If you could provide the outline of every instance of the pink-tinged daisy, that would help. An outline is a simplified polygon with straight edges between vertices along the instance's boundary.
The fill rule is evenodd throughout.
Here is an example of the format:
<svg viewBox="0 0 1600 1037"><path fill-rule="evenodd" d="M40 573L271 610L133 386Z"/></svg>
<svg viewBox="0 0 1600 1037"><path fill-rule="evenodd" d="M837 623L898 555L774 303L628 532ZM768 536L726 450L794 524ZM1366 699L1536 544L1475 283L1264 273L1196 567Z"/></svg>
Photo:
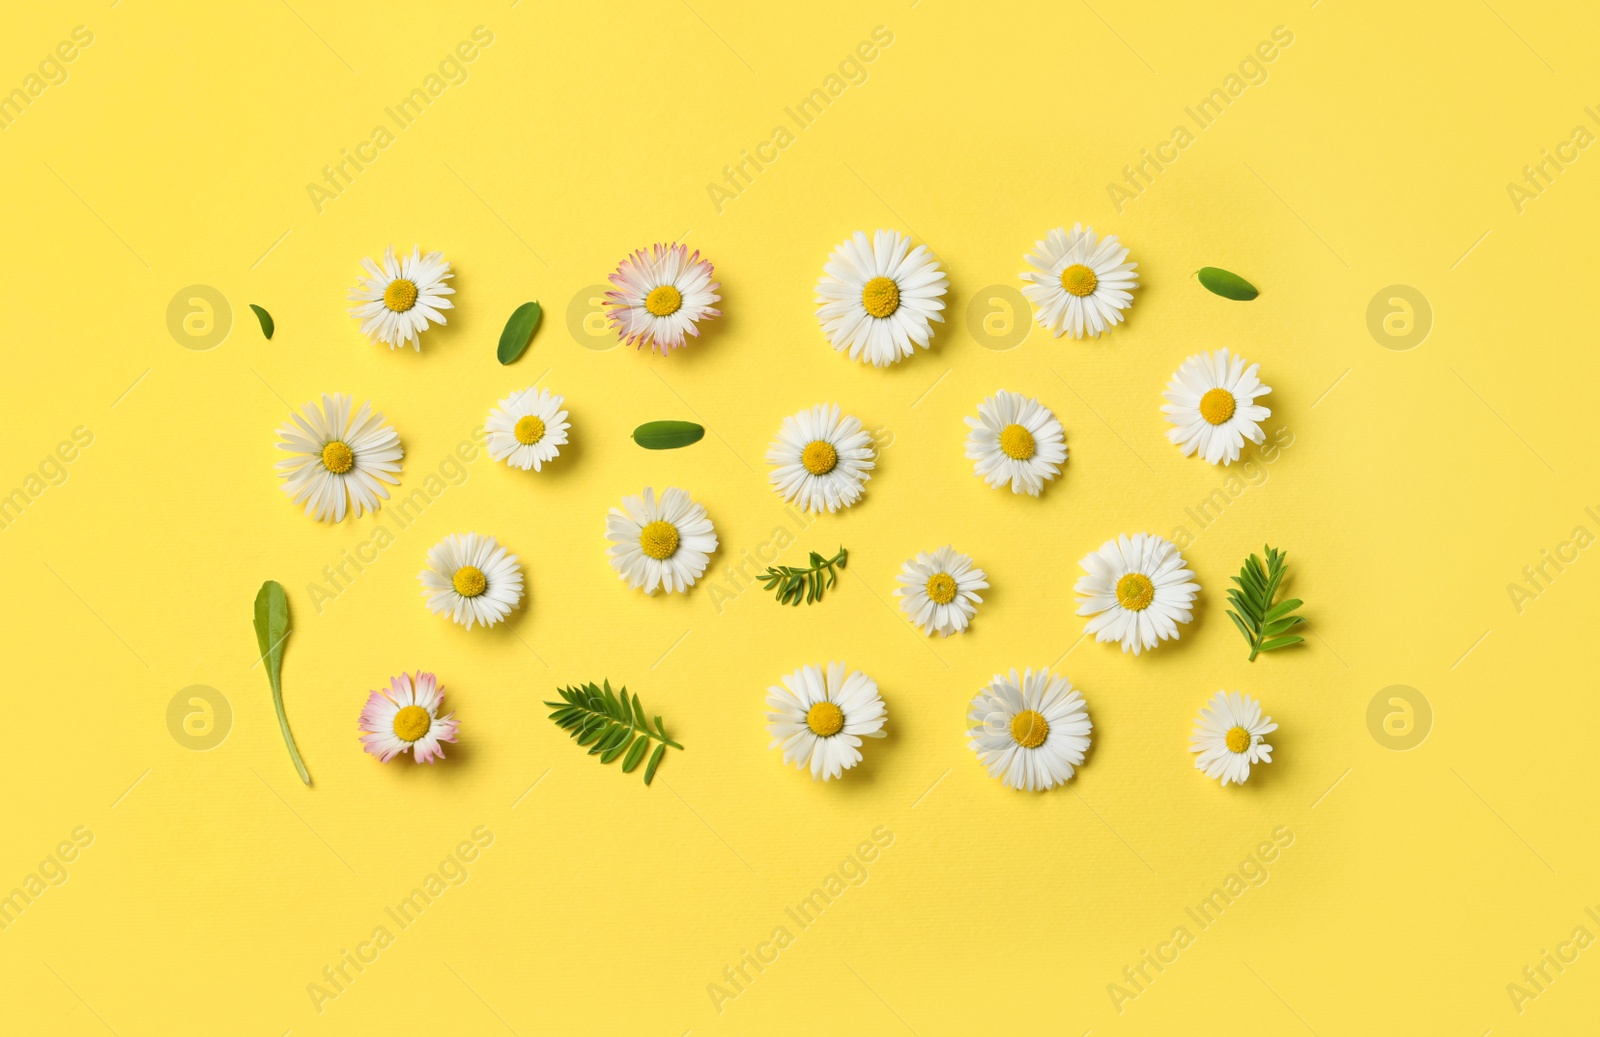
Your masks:
<svg viewBox="0 0 1600 1037"><path fill-rule="evenodd" d="M656 243L647 254L642 248L623 260L609 279L618 289L606 293L609 320L623 341L641 348L647 346L663 355L686 344L686 335L698 336L698 322L722 314L713 304L720 300L719 283L712 280L713 265L681 244L667 245Z"/></svg>
<svg viewBox="0 0 1600 1037"><path fill-rule="evenodd" d="M404 673L391 679L390 690L371 692L361 715L360 727L365 750L385 763L402 752L412 751L416 764L427 763L444 758L441 742L457 742L458 722L452 714L441 715L443 690L432 673L418 671L414 676Z"/></svg>
<svg viewBox="0 0 1600 1037"><path fill-rule="evenodd" d="M454 276L440 251L423 256L415 245L411 256L397 259L390 245L385 251L382 267L370 258L363 258L362 264L369 276L360 278L360 285L350 291L348 298L361 304L347 311L360 322L360 330L374 342L383 342L393 349L409 344L420 352L420 333L426 330L430 324L445 325L446 319L440 311L454 306L445 296L454 294L454 289L443 283Z"/></svg>

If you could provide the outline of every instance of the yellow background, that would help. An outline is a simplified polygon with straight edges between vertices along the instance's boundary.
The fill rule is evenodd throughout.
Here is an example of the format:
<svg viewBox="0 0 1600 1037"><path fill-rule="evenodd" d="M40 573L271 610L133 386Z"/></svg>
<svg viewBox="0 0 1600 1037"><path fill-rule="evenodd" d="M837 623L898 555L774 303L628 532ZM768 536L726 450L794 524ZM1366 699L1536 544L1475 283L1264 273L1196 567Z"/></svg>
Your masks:
<svg viewBox="0 0 1600 1037"><path fill-rule="evenodd" d="M1582 551L1519 611L1507 586L1595 517L1592 297L1599 158L1585 152L1519 213L1505 186L1590 119L1600 23L1584 5L1320 3L815 4L461 4L424 13L391 5L125 3L18 7L0 44L0 90L11 91L79 24L95 39L0 135L7 273L0 492L19 487L78 425L94 440L0 535L7 800L0 893L19 885L80 825L94 840L0 936L8 1034L642 1033L1170 1034L1573 1033L1600 1012L1600 950L1587 949L1533 1000L1507 992L1598 905L1593 607L1600 567ZM826 400L860 416L885 444L861 505L808 526L782 560L849 547L849 573L822 605L790 611L751 591L715 607L707 585L665 600L626 590L604 557L606 509L647 485L687 487L723 538L709 582L788 524L761 457L782 416ZM372 533L373 517L318 525L287 502L273 473L275 430L290 409L328 390L375 402L402 436L408 494L512 391L535 382L566 394L574 442L543 475L478 460L320 613L307 587ZM853 230L908 229L937 252L953 284L935 348L884 372L833 354L813 319L812 288L826 255ZM984 349L969 330L1046 230L1079 220L1123 237L1143 279L1128 324L1101 342L1058 341L1036 328L1015 350ZM1182 456L1164 439L1161 388L1185 355L1227 345L1259 363L1289 447L1202 532L1185 515L1231 474ZM588 347L568 326L568 306L633 247L680 237L714 260L727 314L701 342L669 358ZM1090 759L1068 789L1017 795L987 777L964 743L966 701L997 670L1054 664L1084 691L1096 729ZM1071 590L1080 557L1117 533L1183 527L1203 594L1181 642L1139 659L1081 638ZM814 784L766 748L764 689L801 664L837 658L878 679L891 732L844 781ZM417 354L366 344L344 309L362 257L416 242L453 262L458 308ZM1072 458L1040 500L986 489L962 456L963 416L999 387L1039 396L1065 423ZM582 756L539 706L558 684L607 677L630 687L682 742L651 787ZM428 545L469 529L495 535L523 559L530 598L506 627L468 632L426 612L415 579ZM437 672L463 728L442 766L378 765L356 742L366 690L417 667ZM948 542L973 555L994 585L967 635L925 640L888 604L903 560ZM1310 644L1250 662L1223 610L1227 576L1267 541L1288 550ZM1220 687L1256 694L1279 725L1276 760L1243 788L1221 788L1192 769L1187 740L1194 713ZM494 42L320 213L305 189L481 25ZM1120 214L1106 190L1281 25L1295 41ZM894 36L843 95L720 213L706 190L879 27ZM1281 825L1295 838L1252 887L1132 1001L1107 992ZM283 671L288 714L316 786L298 783L277 730L249 619L266 578L287 586L295 624ZM1432 704L1432 733L1410 752L1386 749L1368 729L1368 702L1391 684L1413 687ZM1386 349L1367 328L1368 300L1397 283L1431 300L1432 333L1410 351ZM232 733L215 749L191 752L168 733L168 701L199 683L231 702ZM210 351L187 349L166 328L168 300L199 283L231 302L232 332ZM384 916L481 825L494 841L409 930ZM881 825L894 840L810 929L785 915ZM319 1014L306 988L382 924L396 940ZM794 942L719 1013L707 988L783 925ZM657 417L702 420L712 434L678 452L642 452L627 432ZM502 321L527 298L546 307L533 347L509 368L493 358ZM1206 263L1238 270L1263 289L1248 305L1211 297L1190 276ZM254 301L278 320L268 343L245 306Z"/></svg>

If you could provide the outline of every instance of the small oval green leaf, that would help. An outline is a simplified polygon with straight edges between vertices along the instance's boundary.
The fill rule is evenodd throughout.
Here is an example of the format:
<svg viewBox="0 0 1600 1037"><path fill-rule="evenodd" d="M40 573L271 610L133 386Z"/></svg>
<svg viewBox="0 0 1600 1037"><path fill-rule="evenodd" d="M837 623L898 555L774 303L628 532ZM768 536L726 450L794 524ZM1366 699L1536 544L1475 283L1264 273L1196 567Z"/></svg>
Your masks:
<svg viewBox="0 0 1600 1037"><path fill-rule="evenodd" d="M1202 286L1216 295L1236 301L1247 301L1255 299L1259 294L1255 286L1238 275L1224 269L1213 267L1202 267L1197 272L1197 276Z"/></svg>
<svg viewBox="0 0 1600 1037"><path fill-rule="evenodd" d="M267 340L272 340L275 328L275 324L271 315L263 308L254 304L249 304L251 309L258 318L264 335Z"/></svg>
<svg viewBox="0 0 1600 1037"><path fill-rule="evenodd" d="M673 420L652 421L641 425L633 431L632 436L636 443L645 449L660 450L681 448L702 440L705 431L703 427L692 422Z"/></svg>
<svg viewBox="0 0 1600 1037"><path fill-rule="evenodd" d="M542 314L541 305L536 301L523 303L515 310L506 323L499 341L497 353L499 361L502 365L507 365L519 358L526 349L540 321Z"/></svg>

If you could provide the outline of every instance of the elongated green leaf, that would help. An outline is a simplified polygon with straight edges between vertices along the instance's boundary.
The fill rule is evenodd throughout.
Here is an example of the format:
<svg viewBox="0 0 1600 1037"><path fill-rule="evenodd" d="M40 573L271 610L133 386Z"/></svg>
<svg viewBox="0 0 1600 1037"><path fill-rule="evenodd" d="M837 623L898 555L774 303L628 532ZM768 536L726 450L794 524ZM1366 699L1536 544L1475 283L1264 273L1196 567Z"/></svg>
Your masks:
<svg viewBox="0 0 1600 1037"><path fill-rule="evenodd" d="M296 746L287 721L282 695L281 672L285 644L290 631L287 596L282 586L275 581L267 580L260 589L254 603L254 622L261 662L266 670L283 738L292 760L303 783L310 786L311 779Z"/></svg>
<svg viewBox="0 0 1600 1037"><path fill-rule="evenodd" d="M1304 642L1304 638L1297 635L1277 638L1266 642L1261 645L1261 650L1267 651Z"/></svg>
<svg viewBox="0 0 1600 1037"><path fill-rule="evenodd" d="M1202 267L1197 272L1197 277L1203 287L1215 294L1236 301L1247 301L1255 299L1259 294L1255 286L1238 275L1218 267Z"/></svg>
<svg viewBox="0 0 1600 1037"><path fill-rule="evenodd" d="M633 742L622 762L622 770L626 773L630 773L637 767L650 743L649 736L640 734Z"/></svg>
<svg viewBox="0 0 1600 1037"><path fill-rule="evenodd" d="M275 329L275 323L270 314L263 308L255 304L249 304L250 308L258 318L264 337L268 340L272 339Z"/></svg>
<svg viewBox="0 0 1600 1037"><path fill-rule="evenodd" d="M521 356L528 346L542 316L542 309L537 300L520 305L507 320L499 340L497 354L499 362L503 365L511 364Z"/></svg>
<svg viewBox="0 0 1600 1037"><path fill-rule="evenodd" d="M700 424L677 420L660 420L641 424L632 432L632 437L639 446L652 450L661 450L681 448L700 441L706 432Z"/></svg>
<svg viewBox="0 0 1600 1037"><path fill-rule="evenodd" d="M648 786L651 782L662 759L666 748L665 744L658 744L647 765L644 777L644 782Z"/></svg>
<svg viewBox="0 0 1600 1037"><path fill-rule="evenodd" d="M1275 605L1267 612L1264 618L1269 622L1288 614L1304 604L1299 598L1285 600Z"/></svg>

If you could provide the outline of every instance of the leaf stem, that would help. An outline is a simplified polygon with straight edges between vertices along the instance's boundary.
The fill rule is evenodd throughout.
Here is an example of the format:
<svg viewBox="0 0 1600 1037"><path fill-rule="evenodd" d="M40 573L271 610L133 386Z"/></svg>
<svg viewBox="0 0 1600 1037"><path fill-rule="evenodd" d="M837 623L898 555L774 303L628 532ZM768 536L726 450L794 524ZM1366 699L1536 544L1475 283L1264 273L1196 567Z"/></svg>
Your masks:
<svg viewBox="0 0 1600 1037"><path fill-rule="evenodd" d="M303 783L308 786L312 784L309 774L298 751L295 741L290 731L282 698L281 687L274 687L273 692L274 703L283 737L292 760Z"/></svg>

